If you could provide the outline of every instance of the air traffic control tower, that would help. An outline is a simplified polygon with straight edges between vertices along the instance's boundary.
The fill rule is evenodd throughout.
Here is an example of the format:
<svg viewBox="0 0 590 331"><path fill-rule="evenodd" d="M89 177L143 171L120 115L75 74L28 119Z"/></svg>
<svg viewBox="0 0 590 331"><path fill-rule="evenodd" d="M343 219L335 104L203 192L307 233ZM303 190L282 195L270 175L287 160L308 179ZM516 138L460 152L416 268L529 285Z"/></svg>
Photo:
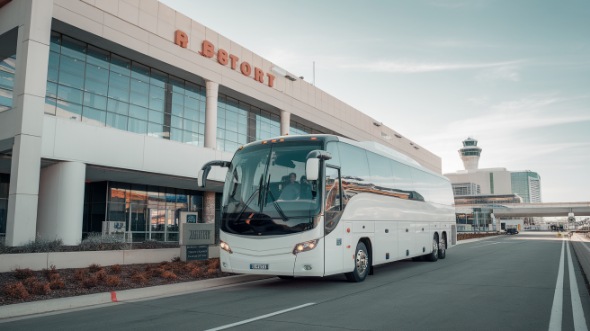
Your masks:
<svg viewBox="0 0 590 331"><path fill-rule="evenodd" d="M470 137L463 141L463 147L458 151L464 164L464 168L469 171L478 169L478 164L481 153L481 148L477 146L478 141L475 139Z"/></svg>

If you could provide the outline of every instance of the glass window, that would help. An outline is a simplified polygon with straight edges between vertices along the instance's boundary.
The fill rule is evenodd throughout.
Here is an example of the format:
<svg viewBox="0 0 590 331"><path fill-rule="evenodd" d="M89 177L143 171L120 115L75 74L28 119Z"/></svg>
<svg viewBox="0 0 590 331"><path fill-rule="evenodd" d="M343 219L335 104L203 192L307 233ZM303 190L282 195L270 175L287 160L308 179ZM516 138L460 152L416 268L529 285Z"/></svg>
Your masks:
<svg viewBox="0 0 590 331"><path fill-rule="evenodd" d="M105 96L107 95L109 84L109 72L106 68L91 64L86 64L86 74L85 87L86 91Z"/></svg>
<svg viewBox="0 0 590 331"><path fill-rule="evenodd" d="M52 31L49 61L45 113L79 119L91 123L105 123L110 127L191 143L202 144L202 135L204 131L205 91L204 87L167 74L108 51ZM0 62L0 111L11 108L14 65L14 57ZM238 101L232 99L232 110L238 118L232 122L233 132L246 132L239 128L243 121L237 116L240 110ZM170 132L170 124L179 130ZM234 140L240 140L239 136Z"/></svg>
<svg viewBox="0 0 590 331"><path fill-rule="evenodd" d="M85 122L96 125L104 126L106 121L106 112L103 110L98 109L89 107L84 107L83 110L82 117L82 121Z"/></svg>
<svg viewBox="0 0 590 331"><path fill-rule="evenodd" d="M133 62L132 67L131 77L141 82L148 83L149 83L150 79L150 68L136 62Z"/></svg>
<svg viewBox="0 0 590 331"><path fill-rule="evenodd" d="M85 61L86 57L86 44L82 42L72 38L63 35L61 45L61 54L73 58L83 61Z"/></svg>
<svg viewBox="0 0 590 331"><path fill-rule="evenodd" d="M127 130L127 125L128 117L126 116L121 115L112 113L107 113L107 126L115 128L122 130Z"/></svg>
<svg viewBox="0 0 590 331"><path fill-rule="evenodd" d="M153 110L149 110L148 119L151 122L159 124L164 124L164 113L157 111Z"/></svg>
<svg viewBox="0 0 590 331"><path fill-rule="evenodd" d="M130 79L129 76L122 75L118 73L111 73L109 79L109 86L108 97L124 102L129 102Z"/></svg>
<svg viewBox="0 0 590 331"><path fill-rule="evenodd" d="M84 76L85 66L84 62L80 59L62 55L60 58L59 73L59 83L63 85L79 88L82 88L84 85Z"/></svg>
<svg viewBox="0 0 590 331"><path fill-rule="evenodd" d="M129 104L118 100L108 98L107 105L107 110L110 112L119 114L124 115L128 115L129 108Z"/></svg>
<svg viewBox="0 0 590 331"><path fill-rule="evenodd" d="M130 105L129 110L129 116L137 119L146 120L147 122L148 116L148 110L149 109L134 105Z"/></svg>
<svg viewBox="0 0 590 331"><path fill-rule="evenodd" d="M148 108L149 102L149 84L136 79L131 79L131 83L130 90L131 90L130 97L130 102L133 104Z"/></svg>
<svg viewBox="0 0 590 331"><path fill-rule="evenodd" d="M147 132L147 121L145 121L133 118L129 118L128 123L128 131L142 134L146 134Z"/></svg>
<svg viewBox="0 0 590 331"><path fill-rule="evenodd" d="M106 110L107 108L107 98L103 96L97 95L91 93L85 92L84 95L84 106L88 106L97 109L102 110Z"/></svg>
<svg viewBox="0 0 590 331"><path fill-rule="evenodd" d="M87 48L87 57L86 59L87 63L95 66L102 69L109 70L110 57L109 53L101 49L89 45Z"/></svg>
<svg viewBox="0 0 590 331"><path fill-rule="evenodd" d="M80 90L76 88L69 87L61 85L59 85L57 95L58 95L58 99L65 101L68 103L82 104L83 98L83 92Z"/></svg>
<svg viewBox="0 0 590 331"><path fill-rule="evenodd" d="M58 82L59 70L59 63L60 57L59 53L54 52L50 52L49 56L48 71L48 80L54 82Z"/></svg>
<svg viewBox="0 0 590 331"><path fill-rule="evenodd" d="M120 75L126 76L130 76L131 61L128 59L119 56L117 55L113 54L111 55L111 59L110 68L111 72L116 73Z"/></svg>

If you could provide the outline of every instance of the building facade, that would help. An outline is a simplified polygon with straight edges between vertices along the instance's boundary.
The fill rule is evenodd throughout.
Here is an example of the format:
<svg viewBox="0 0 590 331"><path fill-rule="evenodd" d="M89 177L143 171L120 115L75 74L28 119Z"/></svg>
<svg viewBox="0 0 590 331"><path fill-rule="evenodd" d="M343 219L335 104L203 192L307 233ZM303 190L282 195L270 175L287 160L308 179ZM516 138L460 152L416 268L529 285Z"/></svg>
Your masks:
<svg viewBox="0 0 590 331"><path fill-rule="evenodd" d="M38 237L49 240L60 239L67 245L77 245L85 233L100 232L108 221L122 224L129 240L178 241L178 216L181 211L198 212L199 222L215 222L224 174L222 170L211 171L206 189L197 189L197 174L202 165L213 159L230 160L234 150L244 143L281 135L331 133L361 141L375 141L404 153L435 172L441 172L440 158L393 130L231 40L154 0L95 1L91 0L0 0L0 234L9 246L22 245Z"/></svg>
<svg viewBox="0 0 590 331"><path fill-rule="evenodd" d="M519 171L511 172L511 183L513 192L518 195L522 197L525 203L538 203L542 202L541 193L541 178L538 173L527 170L525 171Z"/></svg>

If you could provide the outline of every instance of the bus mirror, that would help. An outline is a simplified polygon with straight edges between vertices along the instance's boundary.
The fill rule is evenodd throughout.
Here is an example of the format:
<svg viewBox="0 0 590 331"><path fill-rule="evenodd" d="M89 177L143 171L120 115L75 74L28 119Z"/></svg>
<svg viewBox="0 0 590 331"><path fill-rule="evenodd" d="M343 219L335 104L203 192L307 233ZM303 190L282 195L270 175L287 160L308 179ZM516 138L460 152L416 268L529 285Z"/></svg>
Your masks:
<svg viewBox="0 0 590 331"><path fill-rule="evenodd" d="M320 160L317 158L308 158L306 162L306 176L308 181L314 181L318 179L319 175L319 168Z"/></svg>
<svg viewBox="0 0 590 331"><path fill-rule="evenodd" d="M205 188L207 177L210 171L212 166L227 167L229 167L230 163L231 162L225 161L215 160L217 161L211 161L205 164L201 169L198 174L198 183L197 183L200 188Z"/></svg>
<svg viewBox="0 0 590 331"><path fill-rule="evenodd" d="M204 188L206 183L206 179L205 170L201 169L198 173L198 183L197 183L199 187ZM209 167L206 172L208 173L210 169L210 167Z"/></svg>

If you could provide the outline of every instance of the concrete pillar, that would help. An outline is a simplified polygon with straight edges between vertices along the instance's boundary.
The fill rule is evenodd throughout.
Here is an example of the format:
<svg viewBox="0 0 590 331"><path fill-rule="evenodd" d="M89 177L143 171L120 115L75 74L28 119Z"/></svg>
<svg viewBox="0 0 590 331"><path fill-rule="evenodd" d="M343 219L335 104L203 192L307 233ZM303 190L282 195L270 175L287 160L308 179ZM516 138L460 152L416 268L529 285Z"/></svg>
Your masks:
<svg viewBox="0 0 590 331"><path fill-rule="evenodd" d="M9 16L18 17L18 33L16 49L16 59L15 82L13 94L13 106L10 126L14 129L14 143L12 152L6 236L5 242L7 246L21 246L35 239L36 233L37 210L39 187L39 179L41 159L41 141L43 121L50 39L53 1L37 0L23 0L11 2L1 10L10 11Z"/></svg>
<svg viewBox="0 0 590 331"><path fill-rule="evenodd" d="M206 81L206 102L205 125L205 136L204 147L216 149L217 145L217 139L216 135L217 129L217 119L218 97L219 84L211 81Z"/></svg>
<svg viewBox="0 0 590 331"><path fill-rule="evenodd" d="M280 131L281 135L289 135L290 129L290 117L291 113L283 110L281 110L280 117Z"/></svg>
<svg viewBox="0 0 590 331"><path fill-rule="evenodd" d="M85 185L85 178L86 164L78 162L62 162L42 169L39 193L39 206L37 220L37 230L39 238L46 240L52 240L61 239L64 245L79 245L82 238L82 233Z"/></svg>
<svg viewBox="0 0 590 331"><path fill-rule="evenodd" d="M203 200L203 219L205 223L215 223L215 192L211 192L207 191L208 192L202 192L204 193Z"/></svg>

